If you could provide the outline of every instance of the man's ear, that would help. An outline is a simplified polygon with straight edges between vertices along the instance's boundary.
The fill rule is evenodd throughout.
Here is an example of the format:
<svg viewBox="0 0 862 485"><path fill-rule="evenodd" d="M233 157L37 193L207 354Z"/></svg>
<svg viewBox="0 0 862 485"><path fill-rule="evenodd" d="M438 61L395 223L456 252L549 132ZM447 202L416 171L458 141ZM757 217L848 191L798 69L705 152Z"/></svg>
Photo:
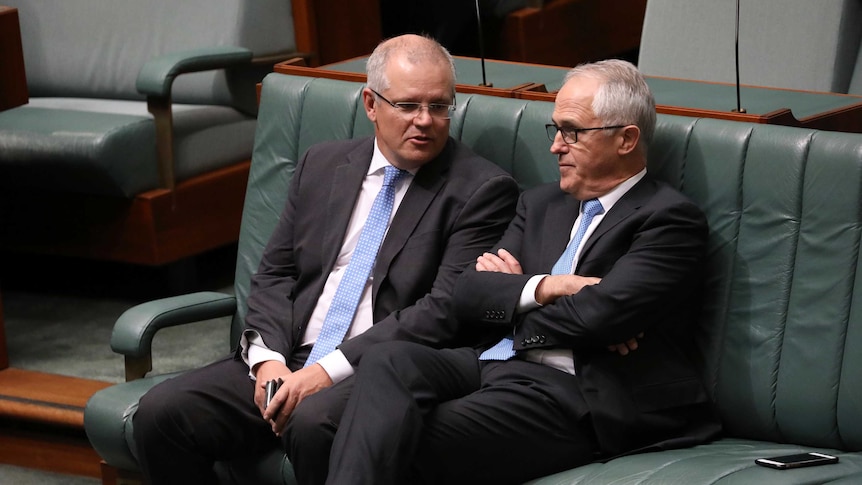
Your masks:
<svg viewBox="0 0 862 485"><path fill-rule="evenodd" d="M363 104L368 118L372 123L376 123L376 98L373 92L369 88L364 88L362 94L363 100Z"/></svg>
<svg viewBox="0 0 862 485"><path fill-rule="evenodd" d="M639 128L635 125L628 125L623 128L620 137L620 143L618 150L619 155L626 155L632 152L638 145L640 134Z"/></svg>

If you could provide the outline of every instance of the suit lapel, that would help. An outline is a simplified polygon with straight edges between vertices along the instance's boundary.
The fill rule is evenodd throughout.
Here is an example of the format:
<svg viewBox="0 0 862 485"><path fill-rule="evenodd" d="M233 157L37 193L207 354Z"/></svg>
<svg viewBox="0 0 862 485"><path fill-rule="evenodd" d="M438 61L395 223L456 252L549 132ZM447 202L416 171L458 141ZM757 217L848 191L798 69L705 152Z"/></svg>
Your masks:
<svg viewBox="0 0 862 485"><path fill-rule="evenodd" d="M341 248L354 207L357 198L370 164L373 151L373 138L369 138L366 142L360 144L348 154L345 160L336 166L333 172L333 180L322 226L326 227L323 241L325 254L324 259L327 263L327 267L332 268Z"/></svg>
<svg viewBox="0 0 862 485"><path fill-rule="evenodd" d="M605 216L586 242L581 252L580 261L584 260L585 257L599 239L618 224L635 213L638 209L650 199L655 192L655 186L648 177L644 177L626 193L617 202Z"/></svg>
<svg viewBox="0 0 862 485"><path fill-rule="evenodd" d="M562 196L549 203L546 209L546 219L542 229L545 235L542 239L541 268L549 273L568 245L574 223L579 213L580 201L561 191Z"/></svg>
<svg viewBox="0 0 862 485"><path fill-rule="evenodd" d="M445 184L445 177L453 156L453 144L451 139L439 156L425 165L417 172L394 217L379 251L373 272L374 276L374 282L373 295L376 296L380 284L388 273L393 260L400 252L422 219L423 214L425 213Z"/></svg>

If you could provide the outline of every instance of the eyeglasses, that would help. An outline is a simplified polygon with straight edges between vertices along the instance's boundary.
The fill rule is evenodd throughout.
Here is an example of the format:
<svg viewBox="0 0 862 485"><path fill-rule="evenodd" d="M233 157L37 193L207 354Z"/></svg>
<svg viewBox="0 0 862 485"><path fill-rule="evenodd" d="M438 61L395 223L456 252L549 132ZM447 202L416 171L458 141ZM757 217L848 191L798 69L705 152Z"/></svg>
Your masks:
<svg viewBox="0 0 862 485"><path fill-rule="evenodd" d="M578 133L597 130L602 130L622 128L628 125L618 125L587 128L568 128L560 127L552 123L553 124L546 124L546 129L549 140L554 142L557 132L560 132L565 143L570 144L576 144L578 141Z"/></svg>
<svg viewBox="0 0 862 485"><path fill-rule="evenodd" d="M406 117L417 116L420 114L422 108L426 108L430 116L439 119L445 120L450 118L456 107L455 104L450 104L430 103L426 105L418 102L400 102L394 103L379 93L374 90L369 88L375 95L397 110L398 112Z"/></svg>

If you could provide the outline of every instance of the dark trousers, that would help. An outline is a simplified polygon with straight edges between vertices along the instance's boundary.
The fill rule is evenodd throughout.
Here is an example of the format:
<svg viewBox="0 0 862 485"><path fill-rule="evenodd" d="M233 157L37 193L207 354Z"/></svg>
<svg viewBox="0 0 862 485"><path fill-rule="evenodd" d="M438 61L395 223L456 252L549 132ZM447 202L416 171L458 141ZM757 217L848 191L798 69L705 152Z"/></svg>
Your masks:
<svg viewBox="0 0 862 485"><path fill-rule="evenodd" d="M213 469L214 462L251 456L280 445L269 424L263 420L253 400L255 382L249 378L247 365L241 361L228 358L168 380L156 385L142 397L133 419L135 442L139 464L146 481L151 484L212 484L217 482Z"/></svg>
<svg viewBox="0 0 862 485"><path fill-rule="evenodd" d="M577 377L543 365L517 360L502 362L479 362L473 349L434 350L417 344L393 342L376 346L364 356L332 447L327 484L471 483L517 483L584 464L592 460L597 447L583 399L578 388Z"/></svg>
<svg viewBox="0 0 862 485"><path fill-rule="evenodd" d="M323 483L326 477L330 447L354 379L349 378L302 401L290 418L282 442L272 431L270 423L264 421L253 399L255 382L249 378L246 364L231 357L157 384L142 398L133 419L135 443L139 464L147 482L153 484L209 484L218 483L212 467L215 462L254 457L276 448L283 448L289 456L298 480L302 484ZM308 355L306 351L297 353L287 366L292 370L299 369Z"/></svg>

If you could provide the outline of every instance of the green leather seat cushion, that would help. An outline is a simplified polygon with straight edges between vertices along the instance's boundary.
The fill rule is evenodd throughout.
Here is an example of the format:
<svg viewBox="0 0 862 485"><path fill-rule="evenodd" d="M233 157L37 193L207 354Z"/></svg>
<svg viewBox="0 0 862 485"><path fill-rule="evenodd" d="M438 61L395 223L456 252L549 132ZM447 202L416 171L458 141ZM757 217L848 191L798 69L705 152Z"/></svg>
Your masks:
<svg viewBox="0 0 862 485"><path fill-rule="evenodd" d="M827 483L852 474L862 473L862 455L836 450L740 439L726 438L708 444L685 449L631 455L615 459L609 464L595 463L528 482L529 485L585 485L595 483L622 485L651 484L702 484L779 485L813 483ZM791 470L777 470L756 465L754 459L805 452L816 451L839 456L839 463L829 465Z"/></svg>
<svg viewBox="0 0 862 485"><path fill-rule="evenodd" d="M73 98L31 98L29 104L0 113L0 161L4 175L0 183L50 190L130 197L158 186L154 122L144 102L132 101ZM250 157L256 120L227 106L201 105L174 105L174 164L177 182Z"/></svg>

